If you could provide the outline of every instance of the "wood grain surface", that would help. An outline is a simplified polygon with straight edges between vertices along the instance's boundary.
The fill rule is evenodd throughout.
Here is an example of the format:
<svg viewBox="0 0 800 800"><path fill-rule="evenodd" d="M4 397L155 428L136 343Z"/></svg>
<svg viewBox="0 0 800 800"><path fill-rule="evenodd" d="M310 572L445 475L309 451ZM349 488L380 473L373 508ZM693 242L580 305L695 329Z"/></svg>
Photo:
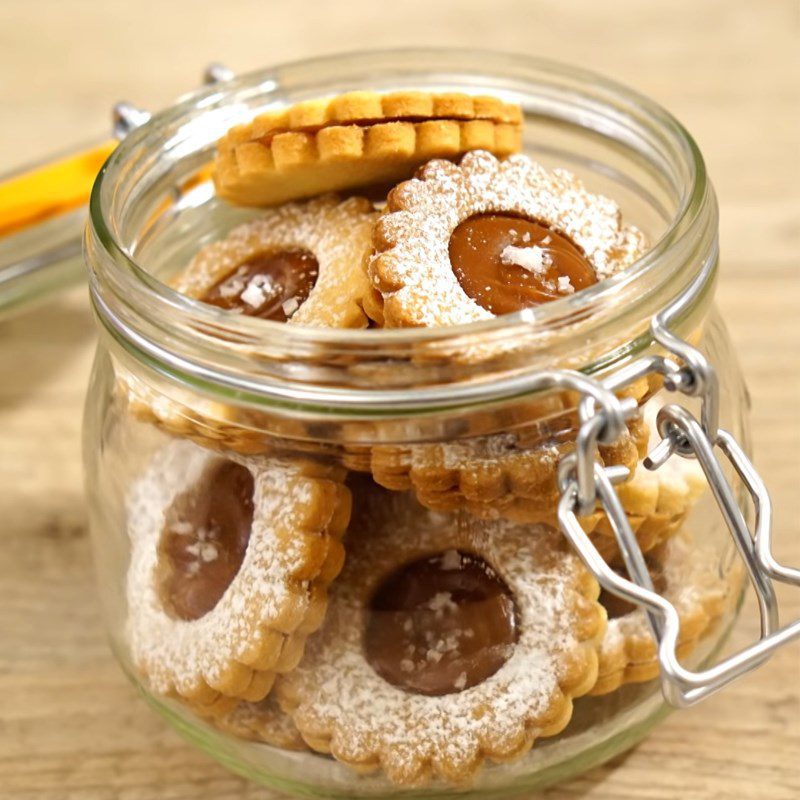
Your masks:
<svg viewBox="0 0 800 800"><path fill-rule="evenodd" d="M720 198L723 271L718 297L752 389L757 463L773 492L781 555L800 564L800 517L796 508L800 474L800 4L786 0L769 2L567 2L410 0L401 3L228 0L223 3L71 0L2 0L0 10L0 171L99 136L107 130L109 106L123 97L150 108L162 106L198 81L203 64L218 58L238 71L324 52L406 44L483 46L556 58L600 70L656 98L674 112L696 136L705 155ZM79 418L95 338L83 289L44 308L0 325L0 795L9 800L221 800L275 796L236 777L186 745L139 701L110 656L98 612L81 485ZM793 800L800 795L800 645L794 645L756 673L695 709L674 714L633 752L545 794L549 798L684 800L759 798ZM800 614L799 592L782 592L787 618ZM742 641L756 630L752 620L736 635Z"/></svg>

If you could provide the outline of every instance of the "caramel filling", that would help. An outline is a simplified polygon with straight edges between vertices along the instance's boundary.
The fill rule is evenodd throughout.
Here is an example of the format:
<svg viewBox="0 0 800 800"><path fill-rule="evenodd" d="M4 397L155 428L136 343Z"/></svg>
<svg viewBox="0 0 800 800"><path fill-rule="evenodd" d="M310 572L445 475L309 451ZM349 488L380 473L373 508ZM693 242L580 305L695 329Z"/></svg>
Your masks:
<svg viewBox="0 0 800 800"><path fill-rule="evenodd" d="M598 600L605 609L609 620L623 617L635 611L638 606L602 588ZM666 579L662 571L657 565L646 558L646 562L655 591L660 594L666 589ZM622 577L627 577L627 573L622 569L614 568L615 572Z"/></svg>
<svg viewBox="0 0 800 800"><path fill-rule="evenodd" d="M258 254L239 265L237 269L213 286L201 299L205 302L224 309L279 322L286 322L308 297L316 282L319 270L316 258L308 251L280 251Z"/></svg>
<svg viewBox="0 0 800 800"><path fill-rule="evenodd" d="M354 127L367 128L377 125L400 123L420 124L430 122L448 122L463 123L473 121L486 121L496 125L518 126L519 123L510 121L506 122L489 117L477 116L418 116L414 115L400 116L396 115L384 117L367 117L339 120L330 120L322 124L301 126L280 126L273 128L263 135L251 140L268 147L274 138L285 133L300 133L314 135L325 129L335 127Z"/></svg>
<svg viewBox="0 0 800 800"><path fill-rule="evenodd" d="M248 543L254 514L253 499L254 481L249 469L229 461L220 461L209 467L195 486L177 497L167 513L160 544L160 559L162 566L161 591L166 603L179 619L197 620L214 608L240 569Z"/></svg>
<svg viewBox="0 0 800 800"><path fill-rule="evenodd" d="M439 696L461 691L477 685L491 676L508 660L518 637L516 608L510 590L485 561L477 557L452 550L443 554L413 562L394 573L381 585L371 600L365 636L365 652L370 665L388 682L407 691L427 695Z"/></svg>
<svg viewBox="0 0 800 800"><path fill-rule="evenodd" d="M514 312L571 294L597 282L597 278L593 268L582 252L569 238L538 222L506 214L485 214L469 218L455 228L449 242L450 261L456 277L466 294L484 308L496 315Z"/></svg>

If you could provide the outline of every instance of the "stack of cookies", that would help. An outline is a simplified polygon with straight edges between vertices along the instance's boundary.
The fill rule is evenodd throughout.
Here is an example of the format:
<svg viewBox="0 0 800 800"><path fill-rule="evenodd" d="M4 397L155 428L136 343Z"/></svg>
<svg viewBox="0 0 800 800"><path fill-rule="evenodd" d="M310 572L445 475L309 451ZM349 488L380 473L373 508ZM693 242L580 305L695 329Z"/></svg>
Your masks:
<svg viewBox="0 0 800 800"><path fill-rule="evenodd" d="M570 723L574 698L609 693L628 683L650 680L659 673L654 644L642 612L604 594L558 530L556 517L558 460L575 446L574 398L559 392L527 403L524 424L451 442L343 445L333 457L288 450L236 417L236 411L200 398L166 398L131 375L119 375L130 415L170 434L129 491L126 505L132 553L128 576L128 641L134 666L149 692L179 701L202 719L233 736L281 748L326 753L361 772L381 770L397 785L468 781L486 761L507 762L528 752L536 740L558 734ZM520 153L523 117L518 106L495 98L421 92L353 93L298 104L232 129L219 144L214 173L217 192L227 203L262 208L254 219L201 249L171 284L179 292L227 311L289 325L346 329L430 327L468 324L568 297L630 266L648 247L643 233L624 222L616 202L589 192L573 174L543 167ZM659 399L656 386L643 380L627 390L646 410L615 443L599 448L602 463L626 466L631 477L618 491L659 589L681 614L681 652L687 654L722 616L734 591L730 578L720 578L715 554L694 543L682 524L704 488L704 476L692 462L673 458L654 474L643 467ZM613 534L602 511L581 519L585 531L608 561L622 571Z"/></svg>

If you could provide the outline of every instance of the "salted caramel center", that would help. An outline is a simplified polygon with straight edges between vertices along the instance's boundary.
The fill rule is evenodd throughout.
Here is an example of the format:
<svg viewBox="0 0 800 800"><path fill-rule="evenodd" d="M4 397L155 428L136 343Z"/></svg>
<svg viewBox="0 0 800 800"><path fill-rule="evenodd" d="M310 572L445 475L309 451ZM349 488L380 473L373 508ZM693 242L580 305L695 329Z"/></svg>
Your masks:
<svg viewBox="0 0 800 800"><path fill-rule="evenodd" d="M510 313L566 296L598 282L595 271L579 247L564 235L539 222L507 214L485 214L469 218L455 228L449 241L449 253L452 269L465 293L485 309L496 315Z"/></svg>
<svg viewBox="0 0 800 800"><path fill-rule="evenodd" d="M257 254L239 265L237 269L213 286L203 297L203 301L216 306L248 315L285 323L307 299L317 280L319 269L318 261L310 252L299 250Z"/></svg>
<svg viewBox="0 0 800 800"><path fill-rule="evenodd" d="M365 653L370 664L386 681L407 691L426 695L439 696L461 691L477 685L498 671L509 658L518 637L517 614L513 597L508 587L485 561L475 556L452 550L439 555L416 561L398 570L385 581L371 599L365 635Z"/></svg>
<svg viewBox="0 0 800 800"><path fill-rule="evenodd" d="M248 469L231 461L220 461L210 466L193 487L177 497L167 513L160 543L160 555L162 567L161 592L167 605L179 619L197 620L215 607L240 569L248 544L253 518L253 477Z"/></svg>

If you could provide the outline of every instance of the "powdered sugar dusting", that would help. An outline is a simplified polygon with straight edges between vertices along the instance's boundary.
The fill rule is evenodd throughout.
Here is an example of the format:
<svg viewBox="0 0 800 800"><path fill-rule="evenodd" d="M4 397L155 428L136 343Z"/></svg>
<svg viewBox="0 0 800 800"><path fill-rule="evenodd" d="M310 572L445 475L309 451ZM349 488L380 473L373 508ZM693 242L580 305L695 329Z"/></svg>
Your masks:
<svg viewBox="0 0 800 800"><path fill-rule="evenodd" d="M560 535L548 528L516 526L503 521L481 523L467 516L434 514L421 509L409 495L381 495L379 509L366 504L359 521L350 529L346 570L332 588L327 620L322 631L309 641L305 659L279 685L280 696L301 730L317 739L330 739L332 752L342 759L366 762L376 755L390 775L411 775L428 763L445 775L472 769L484 748L496 751L522 741L526 730L534 730L560 700L559 683L560 664L582 646L575 632L576 581L583 569L575 556L559 549ZM519 638L508 659L495 674L474 687L441 697L409 693L385 681L372 668L363 654L362 635L365 625L365 604L377 584L395 569L421 555L440 553L453 564L458 551L473 553L488 562L511 590L519 613ZM436 596L435 603L445 608L449 598Z"/></svg>
<svg viewBox="0 0 800 800"><path fill-rule="evenodd" d="M571 283L569 276L559 276L557 279L557 291L561 294L572 294L575 292L575 288Z"/></svg>
<svg viewBox="0 0 800 800"><path fill-rule="evenodd" d="M368 200L354 197L341 201L333 196L322 196L303 203L288 203L264 212L263 216L233 229L226 238L203 247L173 283L177 290L192 297L201 298L220 281L226 279L220 290L226 298L239 295L245 303L256 309L268 300L274 289L268 276L258 275L247 281L237 274L239 266L249 259L271 252L309 251L318 262L318 277L308 297L301 305L294 297L295 305L287 315L289 324L334 327L359 327L367 324L361 308L362 301L372 290L366 271L366 262L372 250L372 230L377 216Z"/></svg>
<svg viewBox="0 0 800 800"><path fill-rule="evenodd" d="M302 619L309 604L308 588L291 578L308 557L300 542L285 533L302 530L302 516L311 496L313 479L306 479L292 463L274 459L255 460L234 456L229 457L249 469L255 479L254 498L255 510L249 542L238 574L212 610L198 620L184 620L171 616L160 594L160 569L159 544L167 512L176 497L194 486L210 463L221 458L187 442L175 441L157 453L147 473L131 487L127 502L129 535L133 544L128 579L128 634L134 662L148 677L153 688L162 693L192 694L201 680L217 688L231 671L241 670L269 629L290 634ZM216 547L199 536L195 554L198 564L217 558ZM273 637L272 647L280 646L280 638Z"/></svg>
<svg viewBox="0 0 800 800"><path fill-rule="evenodd" d="M501 162L486 151L473 151L464 156L459 167L443 161L428 162L419 178L405 182L395 195L394 210L380 221L381 236L390 246L373 258L369 269L377 285L399 287L383 293L388 306L402 307L404 323L428 327L466 323L494 316L468 296L461 288L448 260L450 235L460 223L473 215L504 212L538 220L565 234L582 249L600 281L627 267L646 251L646 240L639 230L622 224L620 208L611 199L590 193L576 176L564 170L549 171L524 155L513 155ZM521 253L528 248L515 248L506 255L538 270L537 253Z"/></svg>
<svg viewBox="0 0 800 800"><path fill-rule="evenodd" d="M243 289L240 296L242 301L253 308L259 308L265 304L271 295L276 294L276 288L270 276L266 275L254 275L247 284L246 288Z"/></svg>

